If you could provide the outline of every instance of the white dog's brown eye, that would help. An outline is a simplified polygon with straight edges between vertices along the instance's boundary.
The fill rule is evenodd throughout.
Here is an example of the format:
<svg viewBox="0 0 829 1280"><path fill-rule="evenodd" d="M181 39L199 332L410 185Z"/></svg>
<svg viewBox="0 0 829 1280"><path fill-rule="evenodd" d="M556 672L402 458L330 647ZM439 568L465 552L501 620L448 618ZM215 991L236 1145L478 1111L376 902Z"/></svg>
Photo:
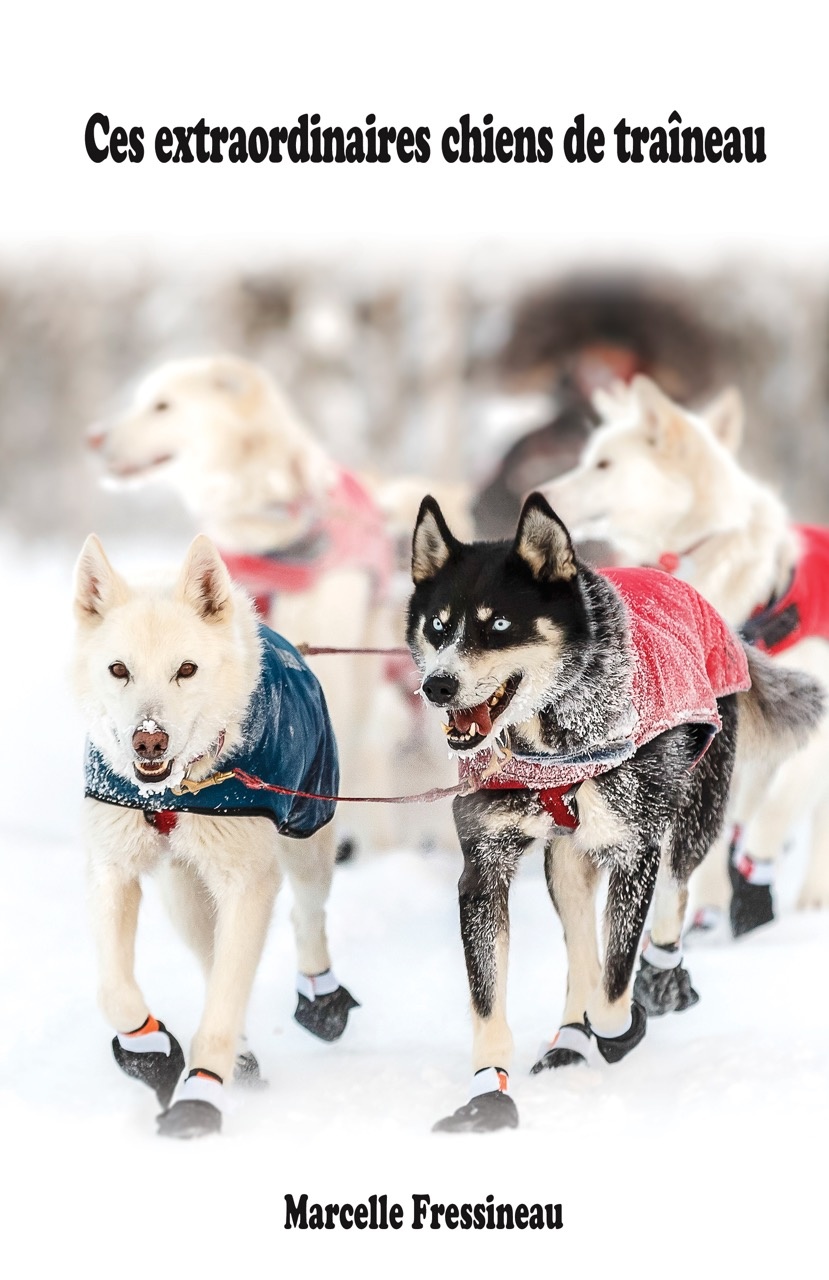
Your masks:
<svg viewBox="0 0 829 1280"><path fill-rule="evenodd" d="M196 664L188 661L181 664L177 672L176 679L187 679L192 677L198 669Z"/></svg>
<svg viewBox="0 0 829 1280"><path fill-rule="evenodd" d="M608 469L611 465L611 461L608 459L600 459L595 465L595 469Z"/></svg>
<svg viewBox="0 0 829 1280"><path fill-rule="evenodd" d="M109 673L115 678L123 680L128 680L130 675L129 670L123 662L117 661L109 665Z"/></svg>
<svg viewBox="0 0 829 1280"><path fill-rule="evenodd" d="M164 400L159 400L154 406L154 412L163 412L169 409L170 405L168 401Z"/></svg>

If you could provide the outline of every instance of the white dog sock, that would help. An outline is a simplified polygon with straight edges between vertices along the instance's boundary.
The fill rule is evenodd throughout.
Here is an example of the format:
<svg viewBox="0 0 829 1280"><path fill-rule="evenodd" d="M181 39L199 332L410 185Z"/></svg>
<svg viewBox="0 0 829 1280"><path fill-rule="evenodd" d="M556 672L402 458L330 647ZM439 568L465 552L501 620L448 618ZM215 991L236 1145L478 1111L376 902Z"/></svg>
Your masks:
<svg viewBox="0 0 829 1280"><path fill-rule="evenodd" d="M469 1095L470 1101L480 1095L495 1092L509 1093L509 1076L507 1071L501 1068L488 1067L479 1070L473 1076Z"/></svg>
<svg viewBox="0 0 829 1280"><path fill-rule="evenodd" d="M339 989L340 985L332 968L330 968L320 974L314 975L307 975L298 971L296 985L297 992L312 1003L317 997L330 994Z"/></svg>
<svg viewBox="0 0 829 1280"><path fill-rule="evenodd" d="M171 1048L171 1040L169 1035L160 1023L150 1014L142 1025L136 1030L126 1033L117 1033L117 1038L122 1049L132 1053L162 1053L169 1056Z"/></svg>
<svg viewBox="0 0 829 1280"><path fill-rule="evenodd" d="M175 1101L196 1101L207 1102L220 1111L225 1111L227 1107L227 1101L222 1079L217 1075L204 1069L194 1068L180 1085L175 1094Z"/></svg>
<svg viewBox="0 0 829 1280"><path fill-rule="evenodd" d="M655 968L662 970L667 970L678 968L682 962L682 950L678 944L671 947L663 947L649 940L642 954L644 959Z"/></svg>

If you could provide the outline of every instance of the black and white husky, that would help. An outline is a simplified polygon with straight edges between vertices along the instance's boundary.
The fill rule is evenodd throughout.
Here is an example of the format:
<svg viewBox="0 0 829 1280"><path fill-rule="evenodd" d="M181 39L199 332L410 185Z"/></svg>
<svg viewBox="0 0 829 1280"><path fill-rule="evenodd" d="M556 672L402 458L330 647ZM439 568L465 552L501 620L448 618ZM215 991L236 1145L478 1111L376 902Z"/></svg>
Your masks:
<svg viewBox="0 0 829 1280"><path fill-rule="evenodd" d="M510 884L521 856L536 838L544 841L547 886L563 923L568 957L567 993L561 1027L533 1071L602 1059L612 1064L626 1055L645 1035L647 1015L688 1008L698 999L682 962L681 935L689 876L705 855L723 823L733 779L734 804L751 804L738 782L745 773L755 787L761 770L743 768L742 757L765 760L765 779L820 719L823 705L820 687L805 674L783 670L743 645L692 588L652 569L594 573L577 559L568 532L541 495L533 494L524 505L514 542L464 544L452 535L434 498L423 499L414 534L408 641L421 673L424 698L448 714L443 730L471 788L454 802L454 817L465 863L459 884L460 919L473 1013L473 1084L470 1102L435 1126L448 1132L517 1126L518 1114L507 1084L513 1046L505 1012ZM601 871L608 872L603 958L598 953L595 902ZM651 898L655 900L650 935L634 985L634 967Z"/></svg>

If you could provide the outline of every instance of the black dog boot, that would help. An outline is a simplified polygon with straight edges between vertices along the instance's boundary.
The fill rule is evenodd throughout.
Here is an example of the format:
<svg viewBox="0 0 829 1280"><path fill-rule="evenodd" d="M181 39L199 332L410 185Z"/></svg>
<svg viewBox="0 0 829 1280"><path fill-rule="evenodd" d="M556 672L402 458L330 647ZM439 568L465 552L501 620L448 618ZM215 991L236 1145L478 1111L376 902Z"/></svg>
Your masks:
<svg viewBox="0 0 829 1280"><path fill-rule="evenodd" d="M595 1037L597 1048L603 1059L611 1065L621 1060L639 1044L645 1035L647 1027L647 1016L643 1006L634 999L631 1005L631 1022L629 1027L622 1035L614 1037L603 1037L591 1028L586 1017L585 1023Z"/></svg>
<svg viewBox="0 0 829 1280"><path fill-rule="evenodd" d="M321 974L313 976L298 974L297 979L298 1002L294 1015L296 1021L307 1030L325 1042L334 1042L341 1037L346 1027L349 1013L360 1005L340 983L330 969Z"/></svg>
<svg viewBox="0 0 829 1280"><path fill-rule="evenodd" d="M732 888L732 898L730 906L730 918L732 933L735 938L746 934L774 920L773 902L771 890L773 879L773 864L766 862L756 862L747 854L736 852L729 863L729 876Z"/></svg>
<svg viewBox="0 0 829 1280"><path fill-rule="evenodd" d="M573 1065L588 1065L591 1059L591 1033L583 1023L570 1023L562 1026L548 1047L542 1049L538 1059L531 1069L531 1074L537 1074L546 1069L553 1069Z"/></svg>
<svg viewBox="0 0 829 1280"><path fill-rule="evenodd" d="M116 1034L112 1042L112 1049L116 1062L125 1074L146 1084L155 1092L160 1106L167 1109L185 1065L183 1052L177 1041L161 1022L149 1015L142 1026L132 1032Z"/></svg>
<svg viewBox="0 0 829 1280"><path fill-rule="evenodd" d="M682 953L679 944L663 947L649 941L641 957L639 970L634 983L634 997L642 1006L648 1016L659 1016L674 1011L682 1011L695 1005L700 998L692 986L690 976L682 964Z"/></svg>
<svg viewBox="0 0 829 1280"><path fill-rule="evenodd" d="M220 1132L224 1102L223 1082L218 1075L203 1069L193 1068L179 1090L177 1099L170 1108L161 1113L157 1118L158 1135L182 1139L190 1139Z"/></svg>
<svg viewBox="0 0 829 1280"><path fill-rule="evenodd" d="M514 1101L508 1092L508 1073L500 1068L485 1068L475 1073L470 1101L451 1115L440 1120L433 1127L432 1131L438 1133L476 1133L493 1132L505 1128L513 1129L518 1127L518 1113Z"/></svg>

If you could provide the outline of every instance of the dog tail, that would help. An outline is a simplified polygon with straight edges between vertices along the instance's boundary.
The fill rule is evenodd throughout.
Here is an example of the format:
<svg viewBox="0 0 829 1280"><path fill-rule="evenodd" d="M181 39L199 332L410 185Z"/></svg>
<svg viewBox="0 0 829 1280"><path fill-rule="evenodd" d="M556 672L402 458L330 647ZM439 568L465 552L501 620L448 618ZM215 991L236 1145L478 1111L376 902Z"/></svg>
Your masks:
<svg viewBox="0 0 829 1280"><path fill-rule="evenodd" d="M745 646L751 680L751 690L738 695L740 754L761 755L770 763L780 761L804 744L821 721L827 709L827 693L820 681L801 671L778 664L756 648Z"/></svg>

